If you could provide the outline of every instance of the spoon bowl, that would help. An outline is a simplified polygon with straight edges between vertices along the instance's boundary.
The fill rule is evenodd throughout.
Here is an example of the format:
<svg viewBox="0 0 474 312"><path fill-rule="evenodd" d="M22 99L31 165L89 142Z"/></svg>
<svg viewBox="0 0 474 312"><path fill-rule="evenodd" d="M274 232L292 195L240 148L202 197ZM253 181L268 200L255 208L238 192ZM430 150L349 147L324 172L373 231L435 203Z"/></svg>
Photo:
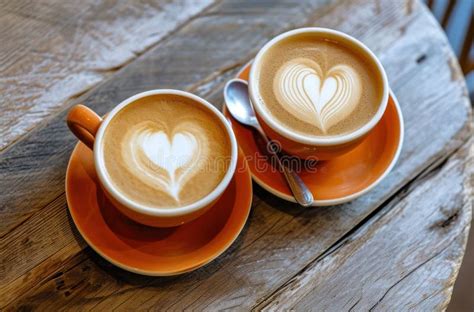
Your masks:
<svg viewBox="0 0 474 312"><path fill-rule="evenodd" d="M233 79L227 83L224 92L224 96L226 105L229 111L234 118L241 123L246 125L253 126L258 125L258 121L256 118L254 110L252 106L249 101L248 85L246 81L239 79ZM248 103L247 106L243 103Z"/></svg>

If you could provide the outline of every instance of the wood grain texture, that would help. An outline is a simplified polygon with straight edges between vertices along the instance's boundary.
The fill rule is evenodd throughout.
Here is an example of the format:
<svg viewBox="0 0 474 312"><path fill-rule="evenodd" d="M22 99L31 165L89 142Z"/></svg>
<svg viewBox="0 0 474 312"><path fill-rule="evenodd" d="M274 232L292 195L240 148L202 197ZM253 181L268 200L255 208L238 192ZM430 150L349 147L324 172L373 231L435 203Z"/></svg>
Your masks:
<svg viewBox="0 0 474 312"><path fill-rule="evenodd" d="M134 59L212 3L214 0L164 0L132 2L111 0L70 2L54 0L42 1L7 1L0 1L0 37L2 41L0 48L0 88L2 95L0 102L0 152L39 123L54 115L70 101L79 95L108 78L119 69Z"/></svg>
<svg viewBox="0 0 474 312"><path fill-rule="evenodd" d="M369 220L352 235L331 250L323 257L310 264L276 293L267 299L259 308L268 311L272 310L321 311L387 311L396 307L397 310L438 311L446 309L460 264L469 231L472 211L474 183L474 147L471 140L443 165L412 183L405 193L397 195L377 214ZM450 192L440 192L440 184L450 188Z"/></svg>
<svg viewBox="0 0 474 312"><path fill-rule="evenodd" d="M380 56L389 76L390 83L401 103L406 125L406 140L398 166L382 184L365 196L346 205L309 210L304 210L276 198L257 187L251 217L243 234L230 250L209 265L193 273L173 278L149 278L126 273L108 264L87 248L67 220L63 191L65 164L75 141L65 127L62 114L6 151L0 159L0 188L8 191L2 193L0 259L9 258L0 265L0 295L0 306L14 308L61 308L65 306L97 309L114 308L126 310L131 307L173 309L250 308L263 302L269 296L336 245L356 227L378 212L385 202L421 173L435 167L466 141L472 133L469 125L471 114L462 75L442 32L427 10L416 1L375 1L352 0L323 6L326 2L300 1L297 5L290 1L254 2L240 1L224 1L194 19L168 39L119 72L114 78L80 98L100 113L104 113L121 100L137 92L157 87L171 87L191 90L218 104L222 102L222 84L250 59L264 42L279 32L303 25L327 26L347 32L362 40ZM407 189L400 194L412 191Z"/></svg>

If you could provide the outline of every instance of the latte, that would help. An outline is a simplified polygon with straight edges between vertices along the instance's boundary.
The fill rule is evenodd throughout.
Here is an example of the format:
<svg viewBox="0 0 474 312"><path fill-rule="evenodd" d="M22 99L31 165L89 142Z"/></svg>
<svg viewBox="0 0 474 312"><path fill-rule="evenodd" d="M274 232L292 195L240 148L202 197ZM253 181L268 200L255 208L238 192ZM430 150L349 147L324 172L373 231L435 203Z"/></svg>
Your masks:
<svg viewBox="0 0 474 312"><path fill-rule="evenodd" d="M103 139L103 154L106 173L114 187L132 201L149 207L164 208L180 207L196 202L214 190L224 177L230 165L231 151L231 143L222 123L209 109L189 98L177 95L161 94L144 97L126 106L113 116L106 129Z"/></svg>
<svg viewBox="0 0 474 312"><path fill-rule="evenodd" d="M361 48L340 38L333 38L328 34L304 33L288 37L276 43L265 52L256 68L257 72L257 105L264 109L272 119L284 127L296 133L311 137L329 137L338 136L350 133L365 125L376 113L380 105L383 95L383 87L382 78L373 61Z"/></svg>

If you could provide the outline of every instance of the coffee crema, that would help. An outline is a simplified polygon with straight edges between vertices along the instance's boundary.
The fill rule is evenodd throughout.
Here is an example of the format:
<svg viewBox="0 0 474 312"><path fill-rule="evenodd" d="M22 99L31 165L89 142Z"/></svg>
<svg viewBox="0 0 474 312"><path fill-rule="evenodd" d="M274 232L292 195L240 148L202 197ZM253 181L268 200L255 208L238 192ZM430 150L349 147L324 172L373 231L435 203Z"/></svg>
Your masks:
<svg viewBox="0 0 474 312"><path fill-rule="evenodd" d="M275 121L293 132L312 137L328 137L348 134L358 129L368 122L376 113L381 103L383 95L383 81L375 63L362 49L351 42L332 37L327 34L310 34L306 33L292 36L281 40L268 49L263 55L257 69L257 97L259 104Z"/></svg>
<svg viewBox="0 0 474 312"><path fill-rule="evenodd" d="M210 110L194 100L178 95L165 95L161 94L144 97L128 105L117 113L108 124L103 140L103 156L107 174L115 188L133 201L146 206L160 208L172 208L185 206L201 199L213 191L224 177L230 165L231 151L231 142L221 121Z"/></svg>

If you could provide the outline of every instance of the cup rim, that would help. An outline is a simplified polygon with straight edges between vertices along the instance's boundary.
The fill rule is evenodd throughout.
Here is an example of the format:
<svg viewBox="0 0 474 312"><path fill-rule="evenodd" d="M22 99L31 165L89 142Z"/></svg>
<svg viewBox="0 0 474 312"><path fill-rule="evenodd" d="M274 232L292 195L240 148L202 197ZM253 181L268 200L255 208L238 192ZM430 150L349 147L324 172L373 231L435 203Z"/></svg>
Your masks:
<svg viewBox="0 0 474 312"><path fill-rule="evenodd" d="M387 106L389 93L389 89L388 80L384 69L380 62L373 52L365 45L361 42L353 37L342 32L331 29L319 27L307 27L291 30L283 33L275 37L264 45L257 54L251 66L249 78L249 89L250 99L256 111L266 124L279 134L288 139L304 144L313 145L328 146L341 144L349 142L361 137L367 133L380 121ZM282 125L267 113L265 109L261 107L260 102L257 100L256 95L258 88L256 84L257 79L257 65L261 60L266 51L280 41L288 37L302 33L330 34L335 37L340 37L350 42L358 47L368 55L374 63L382 79L383 95L382 93L381 102L377 111L371 119L361 127L354 131L347 134L324 138L325 137L311 137L294 132Z"/></svg>
<svg viewBox="0 0 474 312"><path fill-rule="evenodd" d="M238 153L237 143L235 135L229 123L221 112L215 107L203 98L188 92L174 89L155 89L148 91L142 92L128 98L112 109L106 116L102 122L96 135L94 145L94 162L97 174L102 185L118 202L126 207L139 213L151 216L156 216L171 217L185 215L199 210L210 204L220 196L226 189L234 175L237 163ZM153 95L176 95L186 97L203 105L220 120L226 131L231 145L231 161L226 173L215 189L205 196L197 201L181 207L169 208L148 206L133 201L122 194L112 183L106 169L103 156L103 146L102 141L106 128L115 115L126 106L142 98Z"/></svg>

